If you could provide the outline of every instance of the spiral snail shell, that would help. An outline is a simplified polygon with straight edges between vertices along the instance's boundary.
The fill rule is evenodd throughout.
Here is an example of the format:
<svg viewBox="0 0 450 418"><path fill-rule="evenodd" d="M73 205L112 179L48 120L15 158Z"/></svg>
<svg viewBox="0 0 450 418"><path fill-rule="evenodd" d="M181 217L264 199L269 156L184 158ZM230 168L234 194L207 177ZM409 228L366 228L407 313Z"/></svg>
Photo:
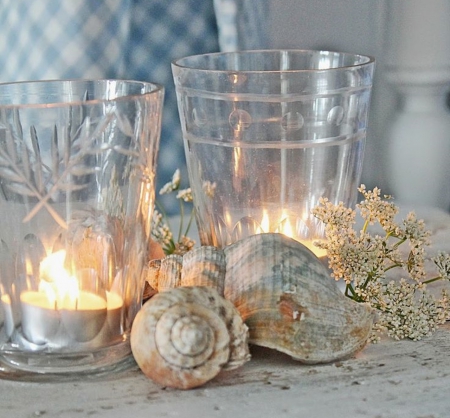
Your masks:
<svg viewBox="0 0 450 418"><path fill-rule="evenodd" d="M211 286L216 288L224 297L235 305L249 329L249 343L267 347L286 353L297 360L307 363L326 363L350 356L364 346L370 334L375 314L367 305L356 303L343 295L323 264L310 250L300 243L281 234L269 233L247 237L221 250L213 247L201 247L182 256L171 256L153 263L149 268L148 283L157 290L161 291L178 286Z"/></svg>
<svg viewBox="0 0 450 418"><path fill-rule="evenodd" d="M157 294L146 302L135 318L131 333L131 347L135 359L144 374L160 385L183 389L190 389L201 385L212 379L223 369L235 369L250 359L248 348L248 330L235 307L221 296L214 288L196 286L175 288Z"/></svg>

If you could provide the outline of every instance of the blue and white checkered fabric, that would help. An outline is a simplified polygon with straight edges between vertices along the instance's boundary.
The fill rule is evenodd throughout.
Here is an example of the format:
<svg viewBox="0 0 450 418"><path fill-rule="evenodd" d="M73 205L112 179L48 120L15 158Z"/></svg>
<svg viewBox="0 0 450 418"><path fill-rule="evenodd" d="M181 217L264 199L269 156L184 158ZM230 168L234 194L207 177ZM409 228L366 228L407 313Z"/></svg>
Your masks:
<svg viewBox="0 0 450 418"><path fill-rule="evenodd" d="M127 72L122 76L130 78L149 80L165 85L165 97L160 148L158 162L158 189L165 183L170 180L176 168L180 168L182 172L182 178L187 179L184 151L175 91L170 64L172 60L189 55L210 52L219 50L216 20L212 1L186 0L131 0L130 36L125 58ZM164 205L169 212L178 211L178 207L170 207L170 202L165 200Z"/></svg>
<svg viewBox="0 0 450 418"><path fill-rule="evenodd" d="M179 120L170 64L173 59L189 55L219 51L219 41L223 50L247 49L264 46L264 21L265 8L261 6L266 1L256 0L43 0L38 1L20 0L3 0L0 9L0 82L70 78L121 78L152 81L164 85L166 90L161 141L158 163L158 188L170 179L175 169L179 167L185 175L185 161Z"/></svg>
<svg viewBox="0 0 450 418"><path fill-rule="evenodd" d="M4 0L0 12L0 26L2 35L0 39L0 81L5 81L83 77L95 78L102 77L113 77L120 74L124 67L123 52L126 46L128 26L127 19L122 17L127 15L128 1L116 0L92 1L75 0L69 1L47 0L36 1L16 0Z"/></svg>

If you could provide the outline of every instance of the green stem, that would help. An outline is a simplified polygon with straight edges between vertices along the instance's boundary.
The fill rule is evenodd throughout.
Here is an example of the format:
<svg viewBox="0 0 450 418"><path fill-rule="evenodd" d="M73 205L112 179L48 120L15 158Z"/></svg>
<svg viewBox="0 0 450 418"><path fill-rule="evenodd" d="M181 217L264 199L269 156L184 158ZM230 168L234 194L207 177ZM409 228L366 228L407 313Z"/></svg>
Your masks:
<svg viewBox="0 0 450 418"><path fill-rule="evenodd" d="M164 248L164 251L166 255L174 254L172 253L174 252L176 247L174 242L173 239L171 239L169 245Z"/></svg>
<svg viewBox="0 0 450 418"><path fill-rule="evenodd" d="M163 206L160 204L158 200L156 200L155 203L156 207L166 221L167 219L167 215L166 211L165 211Z"/></svg>
<svg viewBox="0 0 450 418"><path fill-rule="evenodd" d="M195 208L193 208L190 214L189 220L185 233L185 235L187 235L191 227L193 221L195 217Z"/></svg>
<svg viewBox="0 0 450 418"><path fill-rule="evenodd" d="M370 273L368 276L361 287L362 289L366 289L367 285L368 285L372 278L372 276Z"/></svg>
<svg viewBox="0 0 450 418"><path fill-rule="evenodd" d="M180 242L182 236L183 228L184 211L184 207L182 199L179 200L180 204L180 224L178 233L178 237L177 241Z"/></svg>
<svg viewBox="0 0 450 418"><path fill-rule="evenodd" d="M431 279L426 280L421 283L425 284L429 284L435 282L439 280L442 280L442 276L438 276L436 277L435 277Z"/></svg>
<svg viewBox="0 0 450 418"><path fill-rule="evenodd" d="M393 246L393 250L397 249L397 248L405 242L406 242L406 238L404 238L400 240L395 244Z"/></svg>
<svg viewBox="0 0 450 418"><path fill-rule="evenodd" d="M367 230L369 225L369 221L367 219L364 223L362 230L363 233L366 233Z"/></svg>
<svg viewBox="0 0 450 418"><path fill-rule="evenodd" d="M345 290L345 296L346 296L350 298L355 300L356 294L351 284L347 284ZM349 293L350 291L351 295Z"/></svg>
<svg viewBox="0 0 450 418"><path fill-rule="evenodd" d="M384 269L384 272L386 272L392 269L397 267L401 267L401 264L396 263L394 264L393 264L389 266Z"/></svg>

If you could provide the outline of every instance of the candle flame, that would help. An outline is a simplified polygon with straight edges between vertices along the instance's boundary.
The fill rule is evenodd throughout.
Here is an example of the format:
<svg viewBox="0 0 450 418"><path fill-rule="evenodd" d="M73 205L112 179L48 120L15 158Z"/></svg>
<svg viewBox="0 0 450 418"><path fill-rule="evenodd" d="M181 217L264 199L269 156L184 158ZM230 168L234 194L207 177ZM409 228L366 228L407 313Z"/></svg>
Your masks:
<svg viewBox="0 0 450 418"><path fill-rule="evenodd" d="M228 210L225 209L224 214L225 225L226 224L228 226L232 225L232 221L233 221L231 214Z"/></svg>
<svg viewBox="0 0 450 418"><path fill-rule="evenodd" d="M279 224L280 226L280 232L285 235L291 238L294 238L294 231L289 218L285 210L284 209L281 216L281 220Z"/></svg>
<svg viewBox="0 0 450 418"><path fill-rule="evenodd" d="M276 228L274 232L283 234L300 242L313 252L318 257L323 257L327 255L327 251L314 245L314 240L307 238L300 238L304 232L298 222L298 220L294 225L291 218L290 218L287 210L283 209ZM271 221L268 210L263 209L263 215L257 233L261 233L272 232L270 227ZM307 219L305 215L302 218Z"/></svg>
<svg viewBox="0 0 450 418"><path fill-rule="evenodd" d="M270 221L268 213L266 209L263 209L263 216L260 225L261 225L260 229L261 229L260 233L266 233L270 231Z"/></svg>
<svg viewBox="0 0 450 418"><path fill-rule="evenodd" d="M64 266L66 254L66 250L61 250L47 256L40 264L40 275L39 292L44 292L46 295L50 305L55 307L55 309L66 307L65 308L76 307L79 296L79 286L76 277L70 275Z"/></svg>

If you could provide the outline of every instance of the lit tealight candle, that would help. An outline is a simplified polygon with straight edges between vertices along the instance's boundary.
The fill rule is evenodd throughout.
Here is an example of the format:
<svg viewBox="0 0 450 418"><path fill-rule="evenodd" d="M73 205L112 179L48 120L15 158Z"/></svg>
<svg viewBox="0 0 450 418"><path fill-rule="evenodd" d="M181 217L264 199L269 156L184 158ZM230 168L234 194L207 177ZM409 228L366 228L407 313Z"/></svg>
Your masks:
<svg viewBox="0 0 450 418"><path fill-rule="evenodd" d="M105 300L99 296L88 292L80 292L76 304L71 306L64 305L60 306L52 303L44 292L34 291L27 291L22 293L20 298L22 310L22 327L25 337L30 341L39 345L51 342L60 330L61 324L71 339L80 342L90 341L99 333L105 323L107 312Z"/></svg>
<svg viewBox="0 0 450 418"><path fill-rule="evenodd" d="M24 335L29 341L40 345L48 343L64 346L69 345L71 341L82 342L88 342L97 336L104 326L107 319L108 304L106 299L94 293L79 290L76 278L69 275L64 268L65 251L60 251L47 257L41 264L41 282L37 291L23 291L20 297L22 312L22 327ZM115 312L122 303L116 298L110 305Z"/></svg>
<svg viewBox="0 0 450 418"><path fill-rule="evenodd" d="M80 292L77 301L76 308L70 307L66 309L64 308L60 310L62 322L67 333L77 342L86 342L92 340L100 331L104 326L107 316L107 309L106 300L99 296L92 293L84 292Z"/></svg>

